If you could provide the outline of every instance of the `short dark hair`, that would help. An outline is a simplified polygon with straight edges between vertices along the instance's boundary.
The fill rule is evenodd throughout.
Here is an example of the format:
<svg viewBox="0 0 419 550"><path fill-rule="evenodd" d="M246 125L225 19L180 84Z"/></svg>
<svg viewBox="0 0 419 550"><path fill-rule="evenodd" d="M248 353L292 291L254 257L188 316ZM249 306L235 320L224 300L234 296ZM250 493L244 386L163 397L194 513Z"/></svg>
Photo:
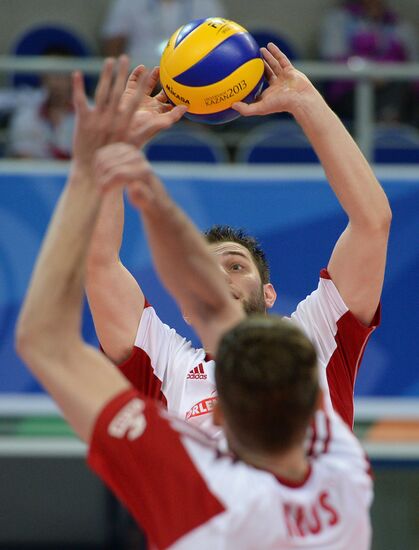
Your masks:
<svg viewBox="0 0 419 550"><path fill-rule="evenodd" d="M262 284L268 283L270 279L270 274L269 265L265 255L257 239L249 235L243 229L235 229L226 225L215 225L205 232L204 235L208 243L229 242L234 242L239 244L246 248L250 253L253 260L259 272L261 278Z"/></svg>
<svg viewBox="0 0 419 550"><path fill-rule="evenodd" d="M216 381L220 405L227 424L236 441L249 451L266 452L284 451L303 440L307 427L316 407L319 385L316 353L313 345L298 327L291 321L275 315L251 315L225 334L220 343L216 359Z"/></svg>

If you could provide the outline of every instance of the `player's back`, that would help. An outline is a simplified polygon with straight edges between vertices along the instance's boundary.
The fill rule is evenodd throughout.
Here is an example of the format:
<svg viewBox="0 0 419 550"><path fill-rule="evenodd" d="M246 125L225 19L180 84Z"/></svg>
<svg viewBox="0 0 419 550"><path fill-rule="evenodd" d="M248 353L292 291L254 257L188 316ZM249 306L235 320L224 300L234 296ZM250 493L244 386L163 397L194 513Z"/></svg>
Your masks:
<svg viewBox="0 0 419 550"><path fill-rule="evenodd" d="M337 416L324 413L330 431L327 445L319 455L310 459L307 474L299 483L293 483L219 452L216 443L194 427L165 413L151 401L141 399L136 391L130 391L118 397L105 408L98 419L91 444L89 460L91 465L121 498L148 535L153 547L178 549L257 550L271 549L366 550L370 542L369 508L372 500L372 483L368 472L369 465L357 440Z"/></svg>
<svg viewBox="0 0 419 550"><path fill-rule="evenodd" d="M328 550L366 550L370 547L371 530L369 516L369 508L371 500L371 482L366 475L360 475L339 461L326 456L312 461L306 479L296 484L267 472L250 467L240 462L234 463L231 458L220 458L206 462L199 451L192 452L199 464L198 468L212 493L224 507L224 511L198 527L183 537L173 545L174 549L206 548L251 550L300 548Z"/></svg>

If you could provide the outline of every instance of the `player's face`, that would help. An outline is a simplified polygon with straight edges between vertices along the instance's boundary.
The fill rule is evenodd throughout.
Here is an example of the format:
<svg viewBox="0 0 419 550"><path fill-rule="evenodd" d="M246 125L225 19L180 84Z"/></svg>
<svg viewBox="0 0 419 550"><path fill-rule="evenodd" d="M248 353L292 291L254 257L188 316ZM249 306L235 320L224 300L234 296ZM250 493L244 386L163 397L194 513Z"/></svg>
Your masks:
<svg viewBox="0 0 419 550"><path fill-rule="evenodd" d="M210 243L210 249L228 282L232 296L243 304L244 309L247 314L254 313L264 313L270 305L266 303L264 286L262 283L259 272L253 260L249 251L243 246L237 243L232 242Z"/></svg>

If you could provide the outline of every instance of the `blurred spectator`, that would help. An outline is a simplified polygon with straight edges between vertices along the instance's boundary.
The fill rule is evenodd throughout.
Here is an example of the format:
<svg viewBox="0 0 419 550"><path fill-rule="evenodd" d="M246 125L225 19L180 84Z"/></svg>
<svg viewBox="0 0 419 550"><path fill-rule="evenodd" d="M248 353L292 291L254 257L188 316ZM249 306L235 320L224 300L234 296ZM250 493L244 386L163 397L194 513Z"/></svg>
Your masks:
<svg viewBox="0 0 419 550"><path fill-rule="evenodd" d="M143 63L147 66L151 67L159 64L161 53L169 37L181 26L194 19L209 17L224 16L225 11L220 0L113 0L102 31L104 41L103 46L104 54L114 56L128 52L134 64Z"/></svg>
<svg viewBox="0 0 419 550"><path fill-rule="evenodd" d="M19 95L16 108L10 120L7 148L7 153L10 157L41 159L67 159L71 157L74 116L71 98L71 74L55 73L41 75L41 88L31 90ZM43 55L60 56L68 56L72 53L60 47L49 47Z"/></svg>
<svg viewBox="0 0 419 550"><path fill-rule="evenodd" d="M404 21L392 10L387 6L384 0L352 0L344 2L342 6L334 8L327 14L322 26L320 42L320 55L323 60L345 62L354 57L358 57L377 62L404 62L417 60L417 42L414 28L408 22ZM394 122L406 119L409 96L414 88L409 83L401 81L387 82L375 81L376 117L377 121ZM339 81L327 84L325 94L330 104L342 118L353 118L353 99L354 83L346 81Z"/></svg>

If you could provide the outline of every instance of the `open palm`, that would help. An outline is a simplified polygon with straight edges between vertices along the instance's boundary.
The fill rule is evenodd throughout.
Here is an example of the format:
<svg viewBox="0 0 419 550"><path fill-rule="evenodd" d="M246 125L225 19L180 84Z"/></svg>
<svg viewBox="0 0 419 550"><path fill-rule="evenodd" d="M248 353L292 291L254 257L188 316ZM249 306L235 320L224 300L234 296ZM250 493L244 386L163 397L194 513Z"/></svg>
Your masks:
<svg viewBox="0 0 419 550"><path fill-rule="evenodd" d="M307 77L293 66L289 60L275 44L269 43L267 47L261 49L265 65L265 74L268 80L269 86L254 103L248 104L241 102L235 103L232 107L244 116L265 115L274 113L287 112L293 113L298 106L302 95L308 91L313 89L313 86Z"/></svg>
<svg viewBox="0 0 419 550"><path fill-rule="evenodd" d="M159 79L159 70L156 66L151 72L146 85L144 98L139 109L135 112L127 139L128 142L137 147L141 147L157 133L171 126L181 118L187 109L183 106L174 107L168 100L166 95L163 90L153 96L151 95ZM129 101L137 88L138 82L146 70L144 65L140 65L133 70L128 80L122 101Z"/></svg>
<svg viewBox="0 0 419 550"><path fill-rule="evenodd" d="M90 104L86 96L82 74L78 71L73 74L73 99L76 115L76 123L73 141L73 158L78 165L89 167L96 150L107 143L123 140L124 136L128 133L134 114L144 99L144 92L147 82L147 75L143 74L137 81L129 97L122 100L129 68L129 60L127 56L121 56L116 67L113 59L106 60L103 67L96 90L94 103Z"/></svg>

